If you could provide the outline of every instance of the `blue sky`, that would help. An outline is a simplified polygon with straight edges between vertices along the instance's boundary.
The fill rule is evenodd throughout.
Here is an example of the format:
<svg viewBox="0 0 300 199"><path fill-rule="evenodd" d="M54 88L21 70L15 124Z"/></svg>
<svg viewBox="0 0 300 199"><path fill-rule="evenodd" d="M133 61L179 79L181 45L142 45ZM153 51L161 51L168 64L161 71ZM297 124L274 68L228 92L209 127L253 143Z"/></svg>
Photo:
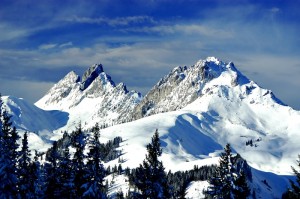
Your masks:
<svg viewBox="0 0 300 199"><path fill-rule="evenodd" d="M213 56L225 61L233 61L239 70L263 87L270 89L284 102L296 109L300 109L300 58L300 14L299 10L300 1L292 0L249 1L245 0L198 0L134 0L130 1L120 0L92 0L38 0L0 0L0 92L4 95L13 95L34 102L44 95L50 87L70 71L75 70L80 76L87 67L95 63L102 63L106 72L111 75L116 83L123 82L131 89L137 90L145 94L158 80L169 72L174 67L180 65L192 65L198 60Z"/></svg>

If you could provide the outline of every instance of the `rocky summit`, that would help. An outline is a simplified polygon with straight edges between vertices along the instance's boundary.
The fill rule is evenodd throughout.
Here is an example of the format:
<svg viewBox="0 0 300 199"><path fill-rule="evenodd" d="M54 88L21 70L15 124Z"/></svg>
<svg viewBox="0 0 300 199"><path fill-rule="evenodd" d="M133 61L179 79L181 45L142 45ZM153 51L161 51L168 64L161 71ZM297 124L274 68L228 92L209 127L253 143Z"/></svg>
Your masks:
<svg viewBox="0 0 300 199"><path fill-rule="evenodd" d="M115 84L111 77L105 73L101 64L94 64L85 71L80 82L80 77L73 71L69 73L49 90L47 94L37 102L34 105L46 110L58 110L66 112L70 114L66 129L70 128L71 126L80 122L89 123L89 126L93 126L97 121L100 125L107 126L112 126L110 125L121 123L125 121L124 117L131 113L134 107L139 103L143 96L139 92L133 91L128 91L124 83Z"/></svg>

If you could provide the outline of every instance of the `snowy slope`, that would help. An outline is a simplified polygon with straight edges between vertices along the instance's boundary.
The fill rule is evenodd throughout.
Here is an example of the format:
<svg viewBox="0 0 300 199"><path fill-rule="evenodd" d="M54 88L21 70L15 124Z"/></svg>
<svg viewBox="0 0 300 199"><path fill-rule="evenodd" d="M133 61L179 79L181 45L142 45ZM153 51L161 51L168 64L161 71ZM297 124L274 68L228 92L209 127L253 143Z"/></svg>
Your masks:
<svg viewBox="0 0 300 199"><path fill-rule="evenodd" d="M8 114L12 117L13 126L20 130L27 130L38 133L41 132L46 131L50 132L66 125L69 115L67 112L59 111L47 111L39 108L27 102L23 99L10 96L2 96L3 103L3 107L7 110Z"/></svg>
<svg viewBox="0 0 300 199"><path fill-rule="evenodd" d="M53 130L60 128L66 125L69 115L68 113L61 111L49 111L43 110L39 108L34 105L27 102L23 99L10 96L3 96L2 98L3 104L2 108L5 108L8 113L12 118L12 125L16 127L20 136L23 137L23 132L28 131L29 148L33 151L37 150L41 152L46 152L47 148L51 147L51 143L49 143L49 139L53 138ZM21 140L19 140L19 144L21 145ZM31 154L34 155L34 153Z"/></svg>
<svg viewBox="0 0 300 199"><path fill-rule="evenodd" d="M218 133L218 137L214 131L218 123L219 116L213 114L191 113L191 111L183 110L159 114L143 118L139 120L124 124L117 125L101 130L101 141L104 142L117 136L121 136L125 141L121 143L120 149L122 153L121 159L125 161L122 165L123 168L135 168L144 160L146 152L146 146L150 141L157 127L160 134L163 151L161 159L167 171L171 170L174 172L180 170L188 170L193 169L194 165L202 166L214 164L218 164L218 154L223 151L224 143L230 142L234 151L241 154L248 162L252 168L253 182L250 186L255 189L257 196L264 198L279 198L289 184L288 177L281 174L291 174L290 165L294 165L297 154L293 159L289 159L290 154L283 151L281 157L276 156L273 152L274 148L268 148L276 144L277 140L268 140L268 147L262 147L265 143L261 141L261 147L255 147L245 146L245 138L233 133L228 136L222 136L223 133ZM193 183L189 189L188 195L192 198L197 198L198 195L202 195L202 188L195 189ZM120 164L117 159L106 164L112 166ZM299 146L294 144L295 151L299 151ZM120 189L123 185L114 185ZM287 135L286 141L291 140ZM204 115L210 119L203 119ZM261 160L266 160L263 165ZM265 179L268 185L264 184ZM226 130L225 134L230 132ZM205 182L199 183L205 185ZM231 142L233 139L236 143Z"/></svg>
<svg viewBox="0 0 300 199"><path fill-rule="evenodd" d="M80 77L73 71L69 73L61 80L51 88L47 94L37 102L36 101L35 105L46 110L57 110L64 111L69 113L69 119L66 125L58 130L58 131L71 129L80 122L87 128L92 126L97 122L101 125L110 126L114 124L125 122L128 115L132 110L140 101L142 97L140 93L133 91L128 91L125 84L121 83L117 85L113 82L110 76L105 73L101 64L94 64L82 75L82 81L80 81Z"/></svg>

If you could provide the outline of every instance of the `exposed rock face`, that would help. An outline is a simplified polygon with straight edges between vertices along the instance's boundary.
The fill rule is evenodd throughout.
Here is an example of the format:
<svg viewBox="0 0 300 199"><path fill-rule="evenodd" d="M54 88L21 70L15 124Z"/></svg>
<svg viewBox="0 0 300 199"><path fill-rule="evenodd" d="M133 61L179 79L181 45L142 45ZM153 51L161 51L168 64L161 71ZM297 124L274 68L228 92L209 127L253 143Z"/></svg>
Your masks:
<svg viewBox="0 0 300 199"><path fill-rule="evenodd" d="M77 86L80 82L80 77L73 71L71 71L62 79L50 89L46 95L50 97L44 97L36 103L39 104L42 108L48 105L60 103L59 102L69 96L72 90L76 89Z"/></svg>
<svg viewBox="0 0 300 199"><path fill-rule="evenodd" d="M233 87L241 83L249 82L249 80L239 73L234 66L233 63L224 63L213 57L210 57L205 60L201 60L191 67L181 66L175 68L167 75L160 80L148 93L141 102L140 104L135 107L132 116L133 119L138 119L147 116L159 113L177 110L182 108L189 104L202 95L204 91L203 89L207 83L217 78L221 75L226 72L230 74L228 79L230 80Z"/></svg>
<svg viewBox="0 0 300 199"><path fill-rule="evenodd" d="M104 73L102 64L95 64L93 65L86 71L85 72L82 77L82 81L81 90L85 90L103 71Z"/></svg>
<svg viewBox="0 0 300 199"><path fill-rule="evenodd" d="M135 91L128 91L125 84L121 83L116 86L111 77L104 72L101 64L92 65L84 74L81 82L79 76L75 72L71 72L67 75L50 89L47 94L36 103L37 106L46 110L61 110L70 113L68 122L65 128L69 128L80 122L88 124L91 126L97 122L101 125L109 126L115 124L127 121L129 116L132 112L133 108L139 103L142 98L141 94Z"/></svg>

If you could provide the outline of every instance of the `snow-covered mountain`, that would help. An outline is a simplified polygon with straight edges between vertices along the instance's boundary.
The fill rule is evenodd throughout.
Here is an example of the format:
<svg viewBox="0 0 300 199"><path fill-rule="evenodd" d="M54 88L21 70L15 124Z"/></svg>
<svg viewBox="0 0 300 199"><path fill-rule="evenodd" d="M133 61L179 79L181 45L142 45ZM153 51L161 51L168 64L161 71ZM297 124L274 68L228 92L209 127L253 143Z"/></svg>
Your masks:
<svg viewBox="0 0 300 199"><path fill-rule="evenodd" d="M212 56L189 67L177 67L159 81L147 94L143 99L139 92L128 91L123 83L116 85L108 75L103 70L103 66L99 64L91 66L84 74L81 79L75 72L71 72L51 88L47 94L34 105L30 105L23 100L10 97L3 100L9 108L16 126L21 129L35 131L47 130L56 132L52 139L59 138L61 130L71 130L81 121L84 128L89 128L97 122L101 125L112 126L101 130L101 138L103 142L118 136L122 137L124 141L121 146L123 163L123 168L128 167L133 168L139 165L145 157L147 145L156 128L160 132L163 150L162 160L166 169L174 171L191 169L195 165L200 165L214 164L218 162L218 155L226 143L230 143L234 151L247 160L252 169L254 182L251 186L258 192L258 198L280 198L288 183L286 176L291 174L290 166L295 165L295 161L300 150L300 138L299 134L300 124L300 112L295 110L281 102L271 91L260 87L237 70L233 63L225 63ZM189 187L193 190L196 185L207 186L206 182L196 182ZM39 123L31 124L29 118L34 118L39 115ZM106 164L112 166L119 163L115 160ZM120 188L127 186L121 183ZM264 181L268 181L268 187ZM193 192L188 192L193 196Z"/></svg>
<svg viewBox="0 0 300 199"><path fill-rule="evenodd" d="M198 61L195 65L188 67L182 67L180 66L175 68L167 75L160 80L148 93L141 102L134 108L133 118L138 119L146 116L164 112L178 110L186 106L207 93L212 94L213 90L220 87L224 90L242 86L248 83L247 91L238 91L241 96L245 96L246 92L251 92L253 81L250 85L250 80L248 79L237 70L232 62L228 63L223 62L214 57L208 57L207 59ZM268 91L277 102L279 102L272 94L271 91Z"/></svg>
<svg viewBox="0 0 300 199"><path fill-rule="evenodd" d="M21 98L17 98L12 96L4 96L2 98L3 102L3 106L7 111L10 116L12 116L12 123L17 129L26 131L27 130L38 133L43 133L43 131L51 132L66 125L67 121L68 121L69 113L62 111L51 110L51 111L44 110L34 105L29 103L25 100Z"/></svg>
<svg viewBox="0 0 300 199"><path fill-rule="evenodd" d="M70 130L77 124L80 122L86 126L87 128L93 126L97 121L100 125L109 126L124 122L135 106L139 103L142 98L141 94L135 91L128 91L124 83L117 84L116 86L110 76L105 73L101 64L94 64L83 74L81 82L79 76L73 71L69 73L61 80L51 88L45 96L35 103L35 105L45 110L58 110L70 113L69 114L69 119L65 127L59 130Z"/></svg>

